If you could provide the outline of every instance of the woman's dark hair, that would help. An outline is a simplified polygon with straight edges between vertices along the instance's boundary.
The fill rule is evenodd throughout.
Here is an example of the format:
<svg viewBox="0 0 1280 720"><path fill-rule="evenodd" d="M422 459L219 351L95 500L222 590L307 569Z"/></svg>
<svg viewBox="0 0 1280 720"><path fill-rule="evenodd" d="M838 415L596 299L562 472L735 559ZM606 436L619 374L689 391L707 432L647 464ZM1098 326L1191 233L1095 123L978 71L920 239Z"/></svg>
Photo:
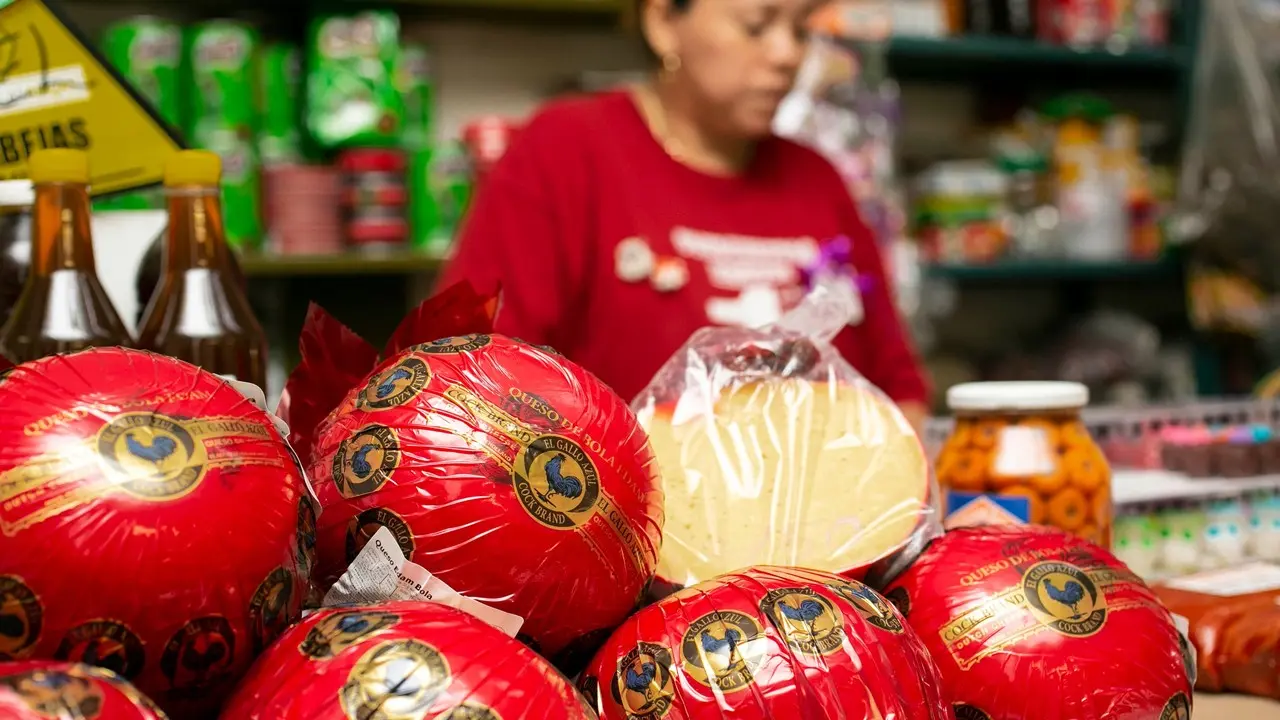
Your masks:
<svg viewBox="0 0 1280 720"><path fill-rule="evenodd" d="M657 54L649 44L647 39L644 35L641 25L641 18L644 4L648 0L635 0L633 7L633 14L630 19L630 25L640 36L641 41L647 53L655 64L659 64L661 61ZM676 11L681 12L686 10L690 7L694 0L670 0L672 6Z"/></svg>

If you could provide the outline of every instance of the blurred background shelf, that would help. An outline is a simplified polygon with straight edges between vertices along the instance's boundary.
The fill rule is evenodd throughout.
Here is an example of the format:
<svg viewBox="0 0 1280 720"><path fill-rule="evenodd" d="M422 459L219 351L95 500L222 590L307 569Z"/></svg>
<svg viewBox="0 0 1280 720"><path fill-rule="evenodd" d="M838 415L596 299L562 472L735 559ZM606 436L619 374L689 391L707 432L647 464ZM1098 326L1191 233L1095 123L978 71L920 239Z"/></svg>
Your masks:
<svg viewBox="0 0 1280 720"><path fill-rule="evenodd" d="M1116 72L1151 72L1172 73L1184 70L1190 56L1178 48L1152 48L1136 47L1117 52L1101 49L1078 49L1013 38L978 36L961 36L949 38L896 37L890 42L889 53L891 67L896 73L911 65L926 65L935 71L952 70L965 66L986 66L1016 63L1022 66L1029 64L1042 70L1048 66L1066 66ZM1004 71L1013 71L1014 67L1003 67Z"/></svg>
<svg viewBox="0 0 1280 720"><path fill-rule="evenodd" d="M444 262L443 257L419 252L405 251L385 254L346 253L326 255L290 255L244 254L238 259L246 275L257 277L342 276L365 275L406 275L436 272Z"/></svg>
<svg viewBox="0 0 1280 720"><path fill-rule="evenodd" d="M1140 262L1087 262L1064 260L1036 260L1000 262L986 265L966 264L934 264L925 268L929 277L969 283L1037 281L1069 281L1084 280L1091 281L1157 279L1170 279L1176 277L1180 269L1179 263L1173 258Z"/></svg>

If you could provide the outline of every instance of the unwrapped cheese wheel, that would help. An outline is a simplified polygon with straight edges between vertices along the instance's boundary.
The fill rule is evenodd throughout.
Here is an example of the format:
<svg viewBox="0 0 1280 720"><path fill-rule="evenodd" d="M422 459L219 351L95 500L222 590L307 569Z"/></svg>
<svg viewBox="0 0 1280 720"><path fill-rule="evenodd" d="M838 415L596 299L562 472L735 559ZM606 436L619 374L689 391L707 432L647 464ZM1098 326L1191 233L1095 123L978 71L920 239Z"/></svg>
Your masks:
<svg viewBox="0 0 1280 720"><path fill-rule="evenodd" d="M301 471L268 414L219 377L176 359L139 351L106 348L22 364L0 382L0 639L0 659L56 659L104 666L127 678L175 718L208 717L258 654L300 615L314 544L314 509Z"/></svg>
<svg viewBox="0 0 1280 720"><path fill-rule="evenodd" d="M942 694L939 673L920 640L885 597L857 581L820 571L758 566L688 587L638 612L611 636L578 683L606 720L712 720L735 719L878 720L949 720L952 716Z"/></svg>
<svg viewBox="0 0 1280 720"><path fill-rule="evenodd" d="M475 334L418 345L382 364L319 426L311 475L322 507L318 528L318 575L325 587L335 581L379 527L390 530L403 554L461 594L524 618L522 632L533 646L573 673L610 631L634 609L652 577L661 540L662 498L648 441L628 406L593 375L554 353L498 335Z"/></svg>
<svg viewBox="0 0 1280 720"><path fill-rule="evenodd" d="M397 602L376 606L323 609L294 626L260 659L224 711L223 720L325 720L434 718L438 720L500 720L504 718L546 718L558 720L595 720L595 716L568 680L527 647L463 611L432 602Z"/></svg>
<svg viewBox="0 0 1280 720"><path fill-rule="evenodd" d="M870 566L904 548L925 523L936 520L930 507L930 475L926 457L918 438L895 406L863 381L833 384L779 376L725 387L713 398L691 390L670 403L654 405L640 412L661 467L666 497L666 523L658 577L679 587L746 566L760 563L818 568L860 578Z"/></svg>
<svg viewBox="0 0 1280 720"><path fill-rule="evenodd" d="M43 661L0 663L0 720L165 720L165 714L123 678L104 668L80 664Z"/></svg>
<svg viewBox="0 0 1280 720"><path fill-rule="evenodd" d="M1041 526L995 526L957 529L934 541L913 565L887 588L885 595L902 610L938 662L947 694L961 720L1076 720L1080 718L1124 718L1128 720L1189 720L1193 668L1172 617L1146 585L1108 551L1065 532Z"/></svg>

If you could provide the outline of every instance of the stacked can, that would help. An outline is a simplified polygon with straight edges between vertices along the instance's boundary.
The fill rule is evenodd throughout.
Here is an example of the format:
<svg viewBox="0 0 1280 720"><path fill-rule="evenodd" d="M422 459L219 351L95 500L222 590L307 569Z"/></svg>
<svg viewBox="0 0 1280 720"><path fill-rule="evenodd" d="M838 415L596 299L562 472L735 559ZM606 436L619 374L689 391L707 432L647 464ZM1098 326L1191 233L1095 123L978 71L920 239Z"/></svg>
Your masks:
<svg viewBox="0 0 1280 720"><path fill-rule="evenodd" d="M407 242L410 233L405 213L406 198L405 175L406 161L403 151L378 148L361 148L344 151L339 155L338 164L344 179L344 209L346 214L345 233L349 244L356 249L374 251L402 246Z"/></svg>
<svg viewBox="0 0 1280 720"><path fill-rule="evenodd" d="M180 93L180 70L182 35L178 25L167 20L149 16L136 16L113 24L107 28L103 38L103 50L109 62L148 102L162 119L176 129L182 126L182 99ZM146 190L103 199L95 203L97 209L137 209L164 208L163 194L155 190Z"/></svg>
<svg viewBox="0 0 1280 720"><path fill-rule="evenodd" d="M279 254L316 255L337 253L343 249L343 227L342 208L343 186L341 174L337 167L290 164L274 164L264 170L264 209L271 220L269 240L270 250Z"/></svg>
<svg viewBox="0 0 1280 720"><path fill-rule="evenodd" d="M191 27L186 39L188 48L186 57L191 83L189 137L196 146L219 153L223 164L223 195L227 241L237 248L257 248L262 239L260 180L260 166L256 139L258 112L254 84L254 63L260 42L256 30L243 23L227 20L214 20Z"/></svg>

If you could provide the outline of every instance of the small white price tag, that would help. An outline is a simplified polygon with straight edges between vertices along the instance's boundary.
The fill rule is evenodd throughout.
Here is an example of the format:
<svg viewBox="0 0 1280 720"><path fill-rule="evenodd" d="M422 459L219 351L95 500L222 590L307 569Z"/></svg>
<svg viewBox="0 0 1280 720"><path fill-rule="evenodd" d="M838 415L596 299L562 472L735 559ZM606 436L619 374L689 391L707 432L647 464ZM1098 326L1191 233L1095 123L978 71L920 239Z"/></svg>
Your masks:
<svg viewBox="0 0 1280 720"><path fill-rule="evenodd" d="M996 476L1005 477L1025 477L1052 474L1056 469L1057 460L1047 434L1042 428L1011 425L1001 429L994 456L992 473Z"/></svg>
<svg viewBox="0 0 1280 720"><path fill-rule="evenodd" d="M475 616L512 637L516 635L523 624L523 619L461 595L424 568L407 560L399 548L391 531L384 527L375 533L342 576L323 599L322 606L368 605L400 600L430 601L450 606Z"/></svg>

